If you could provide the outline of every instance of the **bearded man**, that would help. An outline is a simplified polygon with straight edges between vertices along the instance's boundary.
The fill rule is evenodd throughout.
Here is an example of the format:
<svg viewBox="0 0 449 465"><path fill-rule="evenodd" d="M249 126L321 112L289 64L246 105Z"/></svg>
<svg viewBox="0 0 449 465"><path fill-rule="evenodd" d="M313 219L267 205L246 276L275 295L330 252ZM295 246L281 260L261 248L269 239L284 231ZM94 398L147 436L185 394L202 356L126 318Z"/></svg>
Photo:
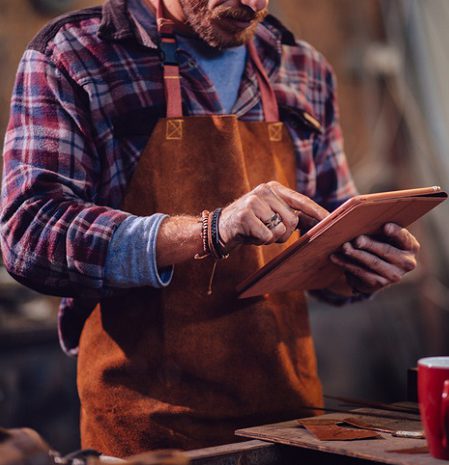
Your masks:
<svg viewBox="0 0 449 465"><path fill-rule="evenodd" d="M268 0L108 0L103 7L84 10L56 19L31 42L20 63L6 139L1 237L5 266L15 278L36 290L62 296L59 324L63 350L78 357L78 386L81 402L82 444L112 455L124 456L154 448L196 448L234 441L235 428L293 418L304 414L301 406L321 406L322 398L304 294L299 291L238 300L235 286L297 237L296 229L324 218L331 210L356 193L343 152L337 114L333 73L324 58L308 44L298 41L274 18L267 15ZM314 293L336 304L359 300L396 281L414 267L418 243L409 232L392 224L385 226L385 240L360 237L331 259L345 270L349 281Z"/></svg>

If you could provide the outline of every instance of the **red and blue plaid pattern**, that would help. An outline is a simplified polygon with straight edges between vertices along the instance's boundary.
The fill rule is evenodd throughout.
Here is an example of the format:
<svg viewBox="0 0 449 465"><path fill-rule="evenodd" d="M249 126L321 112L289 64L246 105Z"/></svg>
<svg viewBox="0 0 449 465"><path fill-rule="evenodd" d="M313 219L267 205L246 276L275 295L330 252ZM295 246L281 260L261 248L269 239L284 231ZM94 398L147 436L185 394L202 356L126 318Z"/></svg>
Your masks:
<svg viewBox="0 0 449 465"><path fill-rule="evenodd" d="M84 321L98 301L119 291L108 287L104 279L104 266L109 242L116 228L128 214L120 210L126 187L157 119L164 116L165 108L160 59L155 25L142 27L150 14L146 9L134 7L130 12L125 0L110 0L102 7L85 10L60 18L49 25L31 42L20 63L11 104L11 115L5 141L1 220L1 243L4 263L8 270L18 281L41 292L63 296L59 320L61 343L66 352L75 354ZM303 42L295 43L289 33L274 18L268 18L258 29L256 39L257 49L274 87L282 115L294 141L297 163L297 189L332 210L355 193L343 151L335 99L335 81L330 67L319 53ZM212 83L187 53L180 50L179 55L185 115L203 115L223 112ZM252 64L248 63L234 111L242 120L255 121L264 119ZM304 112L314 117L322 126L321 132L304 117Z"/></svg>

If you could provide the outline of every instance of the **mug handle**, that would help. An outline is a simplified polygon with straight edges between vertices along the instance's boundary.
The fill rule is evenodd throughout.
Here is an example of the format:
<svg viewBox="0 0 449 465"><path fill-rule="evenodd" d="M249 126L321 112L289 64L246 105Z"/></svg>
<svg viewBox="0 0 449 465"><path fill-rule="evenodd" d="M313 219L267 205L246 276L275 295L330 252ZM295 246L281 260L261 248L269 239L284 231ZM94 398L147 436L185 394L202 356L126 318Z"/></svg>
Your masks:
<svg viewBox="0 0 449 465"><path fill-rule="evenodd" d="M449 444L449 379L444 382L442 397L441 411L442 429L443 435L442 442L443 448L448 448Z"/></svg>

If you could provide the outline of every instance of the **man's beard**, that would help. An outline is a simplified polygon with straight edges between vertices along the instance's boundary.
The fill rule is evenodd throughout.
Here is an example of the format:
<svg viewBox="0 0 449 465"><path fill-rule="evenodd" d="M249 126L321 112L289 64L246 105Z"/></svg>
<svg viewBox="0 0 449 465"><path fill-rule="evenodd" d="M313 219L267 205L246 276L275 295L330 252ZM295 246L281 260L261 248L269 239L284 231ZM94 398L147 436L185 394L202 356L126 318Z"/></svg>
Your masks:
<svg viewBox="0 0 449 465"><path fill-rule="evenodd" d="M189 25L199 37L212 47L223 48L237 46L248 42L253 36L258 24L265 18L268 13L267 8L256 13L250 8L246 6L238 8L222 7L218 6L211 12L208 8L208 0L180 0L180 4L187 19ZM232 20L251 21L251 24L247 28L241 29L237 25L233 26L231 21L222 24L221 20Z"/></svg>

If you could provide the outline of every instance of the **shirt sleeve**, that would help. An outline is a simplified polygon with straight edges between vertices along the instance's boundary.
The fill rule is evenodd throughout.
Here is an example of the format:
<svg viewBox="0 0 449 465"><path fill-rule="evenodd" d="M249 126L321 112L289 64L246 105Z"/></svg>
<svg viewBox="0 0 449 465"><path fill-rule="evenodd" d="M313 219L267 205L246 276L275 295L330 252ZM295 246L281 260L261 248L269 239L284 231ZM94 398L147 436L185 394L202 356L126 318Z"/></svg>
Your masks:
<svg viewBox="0 0 449 465"><path fill-rule="evenodd" d="M41 292L68 297L109 295L115 291L106 284L104 270L109 243L115 230L129 215L125 212L95 203L100 181L100 158L96 150L89 117L87 97L82 88L78 86L44 54L34 50L27 50L20 63L12 99L11 114L4 145L4 161L0 221L0 234L2 253L5 266L11 275L24 284Z"/></svg>
<svg viewBox="0 0 449 465"><path fill-rule="evenodd" d="M339 113L336 92L336 80L332 69L330 65L326 63L324 79L327 92L324 106L323 131L319 138L315 149L316 183L316 192L314 200L321 205L330 211L334 210L348 199L352 197L358 193L352 178L344 151L343 144L343 138L339 118Z"/></svg>
<svg viewBox="0 0 449 465"><path fill-rule="evenodd" d="M121 288L148 286L159 288L168 286L172 279L174 267L167 267L159 270L157 265L156 242L159 229L162 221L169 216L159 213L146 217L131 216L124 220L115 232L109 245L105 268L105 275L108 285Z"/></svg>

